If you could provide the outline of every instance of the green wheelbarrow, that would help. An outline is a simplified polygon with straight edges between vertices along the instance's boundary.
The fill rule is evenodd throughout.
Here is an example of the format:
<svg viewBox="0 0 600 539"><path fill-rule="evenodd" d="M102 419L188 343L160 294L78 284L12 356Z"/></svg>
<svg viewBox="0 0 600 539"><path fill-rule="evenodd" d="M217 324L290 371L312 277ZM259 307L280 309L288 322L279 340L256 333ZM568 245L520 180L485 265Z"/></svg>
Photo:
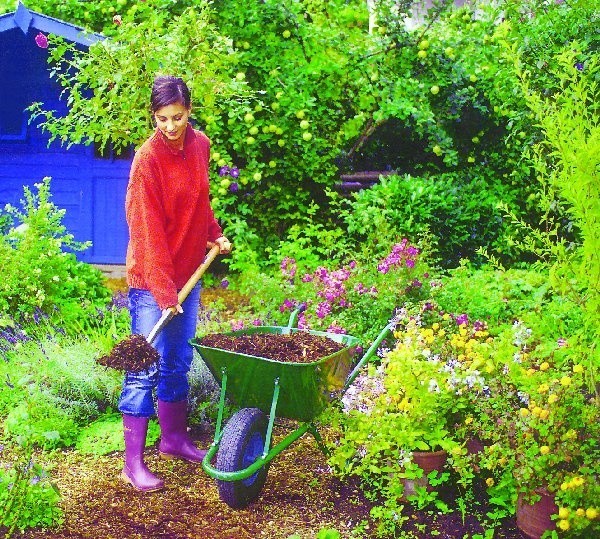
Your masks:
<svg viewBox="0 0 600 539"><path fill-rule="evenodd" d="M202 463L203 468L210 477L216 479L221 500L231 507L239 509L246 507L260 496L266 480L270 461L308 431L313 435L320 449L327 452L314 421L334 399L339 399L354 380L362 367L373 355L395 323L391 322L383 330L358 362L354 360L360 340L353 336L315 331L308 331L314 335L327 337L345 346L340 351L310 363L285 362L204 346L201 339L192 339L191 343L220 385L220 395L214 439ZM285 334L301 331L295 327L301 307L292 312L287 327L261 326L227 333L231 336L258 333ZM271 448L274 422L277 416L299 421L299 426ZM226 397L239 408L222 428ZM216 464L211 464L216 454Z"/></svg>

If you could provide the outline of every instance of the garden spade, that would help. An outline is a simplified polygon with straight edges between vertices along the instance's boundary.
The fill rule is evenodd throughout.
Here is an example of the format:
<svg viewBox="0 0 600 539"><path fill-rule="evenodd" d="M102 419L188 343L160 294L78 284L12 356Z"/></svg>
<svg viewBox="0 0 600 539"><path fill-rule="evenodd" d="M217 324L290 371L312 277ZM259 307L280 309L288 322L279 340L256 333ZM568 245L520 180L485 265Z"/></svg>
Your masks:
<svg viewBox="0 0 600 539"><path fill-rule="evenodd" d="M114 347L110 354L98 358L97 362L101 365L123 371L130 372L137 372L147 369L159 360L159 353L151 346L160 332L176 314L174 310L170 309L164 311L161 317L146 337L140 334L132 334ZM220 251L219 245L213 245L202 263L178 293L178 303L182 304L201 277Z"/></svg>

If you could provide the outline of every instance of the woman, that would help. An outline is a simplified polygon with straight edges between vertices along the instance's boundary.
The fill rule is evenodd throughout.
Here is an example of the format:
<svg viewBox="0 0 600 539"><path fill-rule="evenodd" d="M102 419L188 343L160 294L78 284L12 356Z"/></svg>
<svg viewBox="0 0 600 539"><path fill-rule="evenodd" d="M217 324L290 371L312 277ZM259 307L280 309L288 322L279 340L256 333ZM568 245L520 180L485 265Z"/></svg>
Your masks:
<svg viewBox="0 0 600 539"><path fill-rule="evenodd" d="M205 258L208 241L216 243L224 255L232 249L215 218L209 202L208 166L210 145L207 137L190 126L191 100L189 89L179 77L161 76L154 80L151 98L151 110L157 129L136 153L132 164L126 198L126 216L130 236L126 260L127 281L129 288L129 305L132 321L132 333L147 335L165 310L172 310L176 315L159 334L153 344L161 356L158 365L146 371L126 374L119 404L123 417L125 445L125 459L122 478L140 491L154 491L163 488L164 482L148 470L143 458L149 419L155 412L153 394L156 390L158 419L161 430L159 453L164 458L178 458L193 462L201 462L206 452L195 447L187 432L188 375L194 352L189 341L195 334L200 297L200 284L196 286L182 304L178 304L177 293Z"/></svg>

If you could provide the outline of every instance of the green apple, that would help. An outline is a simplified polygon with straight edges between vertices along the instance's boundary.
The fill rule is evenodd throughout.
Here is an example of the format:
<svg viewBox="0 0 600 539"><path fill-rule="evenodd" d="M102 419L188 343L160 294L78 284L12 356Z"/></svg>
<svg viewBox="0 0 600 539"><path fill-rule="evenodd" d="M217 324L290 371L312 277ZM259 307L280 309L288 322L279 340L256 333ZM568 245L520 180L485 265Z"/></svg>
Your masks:
<svg viewBox="0 0 600 539"><path fill-rule="evenodd" d="M226 160L222 158L218 160L217 165L220 167L225 166L227 162L226 161Z"/></svg>
<svg viewBox="0 0 600 539"><path fill-rule="evenodd" d="M305 130L308 129L310 124L309 123L307 120L302 120L300 123L300 125L301 129Z"/></svg>
<svg viewBox="0 0 600 539"><path fill-rule="evenodd" d="M253 179L256 181L260 181L262 178L262 174L260 172L256 172L255 174L254 172Z"/></svg>
<svg viewBox="0 0 600 539"><path fill-rule="evenodd" d="M247 123L251 123L254 121L254 117L252 113L248 112L249 113L246 113L244 117L244 121Z"/></svg>
<svg viewBox="0 0 600 539"><path fill-rule="evenodd" d="M268 164L269 167L271 168L275 168L277 165L276 161L272 160L270 160Z"/></svg>
<svg viewBox="0 0 600 539"><path fill-rule="evenodd" d="M239 81L243 81L245 78L245 73L241 72L240 72L236 74L235 78Z"/></svg>
<svg viewBox="0 0 600 539"><path fill-rule="evenodd" d="M254 126L253 126L249 129L249 133L252 135L254 135L258 134L259 130L258 127Z"/></svg>
<svg viewBox="0 0 600 539"><path fill-rule="evenodd" d="M290 38L291 34L292 33L288 30L284 30L282 34L282 36L286 39Z"/></svg>
<svg viewBox="0 0 600 539"><path fill-rule="evenodd" d="M227 194L227 190L225 188L221 187L219 187L218 192L219 195L223 196Z"/></svg>
<svg viewBox="0 0 600 539"><path fill-rule="evenodd" d="M283 139L279 139L278 142L277 142L280 147L284 147L285 145L285 140Z"/></svg>
<svg viewBox="0 0 600 539"><path fill-rule="evenodd" d="M212 160L217 161L221 158L221 154L218 152L213 152L211 158Z"/></svg>
<svg viewBox="0 0 600 539"><path fill-rule="evenodd" d="M296 117L299 119L303 119L305 116L305 111L303 110L298 110L296 113Z"/></svg>
<svg viewBox="0 0 600 539"><path fill-rule="evenodd" d="M425 39L418 43L418 45L419 49L424 50L428 48L429 46L429 41L426 39Z"/></svg>
<svg viewBox="0 0 600 539"><path fill-rule="evenodd" d="M312 138L312 134L309 132L305 131L302 135L302 138L306 141L310 141Z"/></svg>
<svg viewBox="0 0 600 539"><path fill-rule="evenodd" d="M220 186L226 189L230 186L231 182L228 178L223 178L220 182Z"/></svg>
<svg viewBox="0 0 600 539"><path fill-rule="evenodd" d="M418 58L423 59L425 59L427 56L427 52L424 50L419 50L417 54Z"/></svg>
<svg viewBox="0 0 600 539"><path fill-rule="evenodd" d="M435 85L434 85L430 88L430 92L434 95L436 95L438 94L440 90L439 86Z"/></svg>
<svg viewBox="0 0 600 539"><path fill-rule="evenodd" d="M253 145L255 142L255 138L251 136L248 136L246 139L246 143L249 145Z"/></svg>

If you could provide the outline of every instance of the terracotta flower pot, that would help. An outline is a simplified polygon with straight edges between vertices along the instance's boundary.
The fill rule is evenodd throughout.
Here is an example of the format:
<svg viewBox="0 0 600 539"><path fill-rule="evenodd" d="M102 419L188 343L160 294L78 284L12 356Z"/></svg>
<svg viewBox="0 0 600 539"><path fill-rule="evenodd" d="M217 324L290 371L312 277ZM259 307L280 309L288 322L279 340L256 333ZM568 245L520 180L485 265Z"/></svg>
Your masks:
<svg viewBox="0 0 600 539"><path fill-rule="evenodd" d="M417 466L423 470L423 474L421 478L403 480L404 490L403 497L405 498L416 493L416 487L424 487L429 490L431 489L427 479L428 474L435 470L441 472L445 465L448 456L445 450L437 451L415 451L412 455L412 460Z"/></svg>
<svg viewBox="0 0 600 539"><path fill-rule="evenodd" d="M524 498L523 494L519 494L517 502L516 516L517 526L525 535L531 539L540 539L544 532L556 529L556 523L550 517L558 512L558 508L555 502L555 497L544 489L536 489L534 492L542 497L538 501L531 503L527 503Z"/></svg>

